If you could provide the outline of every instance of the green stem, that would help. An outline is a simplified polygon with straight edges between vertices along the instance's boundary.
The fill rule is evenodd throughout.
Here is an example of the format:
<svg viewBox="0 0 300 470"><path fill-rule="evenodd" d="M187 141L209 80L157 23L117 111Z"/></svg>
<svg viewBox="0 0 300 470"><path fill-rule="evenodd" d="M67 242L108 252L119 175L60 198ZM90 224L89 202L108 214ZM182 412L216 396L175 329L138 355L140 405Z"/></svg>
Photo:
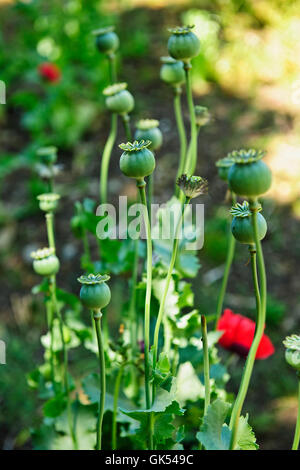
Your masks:
<svg viewBox="0 0 300 470"><path fill-rule="evenodd" d="M293 443L292 448L292 450L298 450L300 438L300 377L299 373L297 373L298 379L298 411L296 425Z"/></svg>
<svg viewBox="0 0 300 470"><path fill-rule="evenodd" d="M130 118L128 114L122 114L121 116L124 127L126 138L130 143L132 140L132 135L130 125Z"/></svg>
<svg viewBox="0 0 300 470"><path fill-rule="evenodd" d="M144 330L144 339L145 347L144 351L145 361L145 387L146 407L149 409L151 405L150 391L149 362L150 334L150 309L152 285L152 246L151 229L147 205L147 200L145 188L146 184L143 178L137 181L137 185L140 195L141 201L144 207L144 219L146 230L147 254L147 269L146 290L145 307ZM149 439L150 449L153 449L153 436L150 425L150 434Z"/></svg>
<svg viewBox="0 0 300 470"><path fill-rule="evenodd" d="M191 175L193 174L196 166L197 160L197 129L195 112L192 93L191 76L191 66L190 62L185 62L184 66L186 77L186 89L188 105L190 118L191 134L191 141L190 139L191 150L190 154L186 160L184 168L184 173Z"/></svg>
<svg viewBox="0 0 300 470"><path fill-rule="evenodd" d="M111 84L116 83L117 79L116 66L116 57L114 53L111 53L107 55L109 62L109 68L110 80Z"/></svg>
<svg viewBox="0 0 300 470"><path fill-rule="evenodd" d="M219 319L222 313L223 309L224 300L228 283L229 276L234 256L235 251L236 241L231 231L231 225L229 225L228 236L228 245L225 265L223 277L221 287L218 298L216 314L216 318L215 327L216 328ZM235 194L231 192L233 206L236 202L236 198Z"/></svg>
<svg viewBox="0 0 300 470"><path fill-rule="evenodd" d="M74 449L77 449L77 442L74 430L71 407L69 386L68 373L68 355L64 336L63 327L63 321L59 306L58 305L56 293L56 278L54 274L50 279L50 284L52 299L53 307L57 317L58 318L60 334L62 344L63 360L63 369L64 383L65 393L67 400L67 411L69 428L74 447Z"/></svg>
<svg viewBox="0 0 300 470"><path fill-rule="evenodd" d="M179 239L179 232L181 229L185 208L190 203L190 199L186 197L186 201L182 203L181 210L181 214L177 223L177 224L173 241L172 253L170 262L166 278L163 292L160 301L160 305L155 327L154 335L153 352L153 369L155 369L158 353L158 347L159 333L161 324L163 317L167 295L172 275L173 270L175 263L178 249ZM152 394L152 402L155 398L156 388L154 382L153 381Z"/></svg>
<svg viewBox="0 0 300 470"><path fill-rule="evenodd" d="M267 284L266 277L264 259L261 245L258 234L257 213L259 206L257 199L250 200L250 207L252 214L252 219L253 231L257 255L259 273L261 288L261 292L259 295L258 287L258 283L254 281L254 286L256 298L261 300L257 305L257 321L255 334L247 359L244 369L239 391L235 402L233 408L230 421L230 429L232 430L230 448L232 451L236 445L239 420L247 393L254 365L257 350L264 332L266 313ZM256 261L253 256L252 271L253 269L253 279L256 278Z"/></svg>
<svg viewBox="0 0 300 470"><path fill-rule="evenodd" d="M203 347L204 369L204 376L205 392L205 396L204 415L206 415L208 407L210 404L210 393L211 395L210 386L210 375L209 356L208 349L207 330L206 319L204 315L201 316L202 339Z"/></svg>
<svg viewBox="0 0 300 470"><path fill-rule="evenodd" d="M55 374L54 357L54 346L53 321L54 319L53 304L50 300L46 300L47 321L49 333L50 333L50 361L51 375L51 379L53 387L54 393L56 390Z"/></svg>
<svg viewBox="0 0 300 470"><path fill-rule="evenodd" d="M106 142L103 152L101 161L100 182L99 193L100 191L100 200L102 204L107 203L107 183L109 164L113 147L116 139L117 131L117 114L113 113L111 116L111 126L110 133Z"/></svg>
<svg viewBox="0 0 300 470"><path fill-rule="evenodd" d="M112 428L112 450L116 450L117 448L117 419L118 403L120 387L124 366L120 366L116 379L114 389L113 411Z"/></svg>
<svg viewBox="0 0 300 470"><path fill-rule="evenodd" d="M184 170L185 161L186 157L187 145L187 141L184 123L182 114L181 99L181 88L176 86L175 90L174 99L174 110L177 127L180 145L180 157L178 170L177 175L177 179L181 176ZM176 184L175 192L177 197L180 193L180 189Z"/></svg>
<svg viewBox="0 0 300 470"><path fill-rule="evenodd" d="M152 203L154 188L154 177L153 173L149 175L148 180L148 209L150 224L152 224Z"/></svg>
<svg viewBox="0 0 300 470"><path fill-rule="evenodd" d="M101 451L102 445L102 428L104 412L105 403L106 385L105 358L104 353L103 341L101 329L101 318L102 314L99 309L98 311L93 311L93 315L95 326L98 346L99 360L100 387L98 416L97 425L97 430L96 449Z"/></svg>
<svg viewBox="0 0 300 470"><path fill-rule="evenodd" d="M55 246L54 227L54 223L53 218L54 220L53 212L49 212L47 213L46 214L46 222L48 241L49 247L54 249L55 251Z"/></svg>

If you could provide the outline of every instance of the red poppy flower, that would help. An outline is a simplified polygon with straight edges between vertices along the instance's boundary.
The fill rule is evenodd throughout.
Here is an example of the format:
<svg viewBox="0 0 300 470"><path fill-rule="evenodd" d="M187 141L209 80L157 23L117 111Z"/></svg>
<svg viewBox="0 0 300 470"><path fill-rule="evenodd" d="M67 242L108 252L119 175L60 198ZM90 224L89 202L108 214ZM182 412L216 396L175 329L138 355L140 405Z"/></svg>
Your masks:
<svg viewBox="0 0 300 470"><path fill-rule="evenodd" d="M43 63L39 65L38 70L41 77L47 81L52 83L57 82L60 80L61 76L61 72L57 65L56 65L52 63Z"/></svg>
<svg viewBox="0 0 300 470"><path fill-rule="evenodd" d="M241 356L246 357L250 349L254 337L255 329L255 322L239 314L236 314L229 309L225 309L223 315L218 321L217 330L224 331L223 335L219 338L219 344L224 348L237 353ZM275 349L271 341L268 336L264 334L259 345L256 355L256 359L265 359L274 353Z"/></svg>

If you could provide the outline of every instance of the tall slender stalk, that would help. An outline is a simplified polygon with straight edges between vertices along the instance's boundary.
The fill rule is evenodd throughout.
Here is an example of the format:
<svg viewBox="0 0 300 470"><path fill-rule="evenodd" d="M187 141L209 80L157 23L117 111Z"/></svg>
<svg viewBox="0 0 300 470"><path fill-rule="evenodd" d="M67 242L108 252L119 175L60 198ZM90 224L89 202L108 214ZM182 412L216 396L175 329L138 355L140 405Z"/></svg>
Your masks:
<svg viewBox="0 0 300 470"><path fill-rule="evenodd" d="M46 220L47 234L49 247L54 249L55 251L56 249L55 245L54 228L54 219L53 212L50 212L46 213Z"/></svg>
<svg viewBox="0 0 300 470"><path fill-rule="evenodd" d="M145 188L146 184L143 178L137 181L137 185L142 203L144 207L144 220L146 229L147 251L147 271L146 290L145 307L144 330L144 338L145 348L144 352L145 356L145 387L146 407L151 408L150 385L149 355L150 341L150 309L152 285L152 246L151 229L147 205L147 200ZM153 449L153 434L150 425L150 435L149 437L150 449Z"/></svg>
<svg viewBox="0 0 300 470"><path fill-rule="evenodd" d="M62 345L63 361L63 366L64 388L67 401L67 408L68 422L70 433L71 438L73 442L74 449L77 449L77 443L76 436L74 430L72 415L69 386L68 369L68 355L64 336L63 325L64 327L62 316L58 305L56 293L56 276L54 275L50 277L50 287L53 307L59 323L59 328Z"/></svg>
<svg viewBox="0 0 300 470"><path fill-rule="evenodd" d="M186 201L182 203L181 209L181 213L177 223L173 241L172 253L170 262L165 282L165 284L160 301L160 305L155 327L154 335L153 352L153 369L155 368L157 360L158 352L158 347L159 333L161 324L163 317L165 306L167 296L172 275L173 270L175 263L178 249L179 239L179 232L182 226L182 222L186 206L190 203L190 199L186 197ZM153 381L152 392L152 401L154 401L156 392L156 387Z"/></svg>
<svg viewBox="0 0 300 470"><path fill-rule="evenodd" d="M105 405L106 383L105 358L104 353L103 340L101 328L101 320L102 314L100 310L93 312L93 316L95 327L98 345L99 361L100 389L99 400L99 404L97 424L97 430L96 449L101 451L102 445L102 430L104 411Z"/></svg>
<svg viewBox="0 0 300 470"><path fill-rule="evenodd" d="M181 87L177 86L174 90L174 110L178 133L180 146L180 154L179 165L177 174L177 178L179 178L183 172L185 163L187 147L187 141L184 123L182 114L181 99ZM177 198L180 193L180 191L176 184L175 191Z"/></svg>
<svg viewBox="0 0 300 470"><path fill-rule="evenodd" d="M184 63L184 68L186 76L186 90L190 119L191 139L190 143L191 147L191 151L187 158L185 162L184 169L184 173L191 175L193 174L196 165L197 159L197 131L196 118L194 106L192 93L191 76L191 69L192 67L189 61Z"/></svg>
<svg viewBox="0 0 300 470"><path fill-rule="evenodd" d="M298 411L296 425L293 442L292 446L292 450L298 450L300 438L300 375L298 371L297 375L298 379Z"/></svg>
<svg viewBox="0 0 300 470"><path fill-rule="evenodd" d="M107 55L109 63L109 68L110 80L111 84L115 83L117 81L116 62L116 57L114 53L111 53Z"/></svg>
<svg viewBox="0 0 300 470"><path fill-rule="evenodd" d="M124 367L123 365L119 368L115 383L114 388L113 411L112 428L112 450L116 450L117 448L117 415L118 403L120 388L123 373Z"/></svg>
<svg viewBox="0 0 300 470"><path fill-rule="evenodd" d="M132 139L132 134L130 126L130 118L128 114L122 114L121 116L124 127L126 138L130 143Z"/></svg>
<svg viewBox="0 0 300 470"><path fill-rule="evenodd" d="M223 277L221 286L218 298L216 313L216 319L215 326L216 328L219 319L222 313L224 301L225 296L228 283L229 276L232 264L234 257L236 242L235 238L232 234L230 225L229 224L228 237L228 245L225 265ZM234 205L236 202L236 195L231 191L232 204Z"/></svg>
<svg viewBox="0 0 300 470"><path fill-rule="evenodd" d="M46 300L47 322L48 328L50 335L50 357L51 379L54 392L56 391L55 373L54 358L54 344L53 325L54 315L52 303L51 298Z"/></svg>
<svg viewBox="0 0 300 470"><path fill-rule="evenodd" d="M257 213L259 206L257 199L255 199L250 201L250 207L252 214L253 231L257 255L257 256L261 290L259 293L258 284L256 280L256 261L254 257L252 259L252 267L254 283L254 287L257 303L257 321L255 334L247 359L244 369L239 391L235 402L233 408L230 421L230 429L232 430L230 448L232 451L236 445L239 420L247 393L254 365L256 353L264 332L266 313L266 307L267 285L264 260L262 249L258 234Z"/></svg>
<svg viewBox="0 0 300 470"><path fill-rule="evenodd" d="M112 113L111 118L111 126L110 133L106 142L103 152L101 161L100 180L100 185L99 189L100 199L101 204L107 203L107 181L109 164L111 156L113 146L115 142L117 133L117 119L118 117L116 113Z"/></svg>
<svg viewBox="0 0 300 470"><path fill-rule="evenodd" d="M208 347L207 330L206 319L204 315L202 315L201 318L202 340L203 346L204 368L204 374L205 394L204 415L206 415L208 407L210 404L210 397L211 393L210 388L210 373L209 358Z"/></svg>

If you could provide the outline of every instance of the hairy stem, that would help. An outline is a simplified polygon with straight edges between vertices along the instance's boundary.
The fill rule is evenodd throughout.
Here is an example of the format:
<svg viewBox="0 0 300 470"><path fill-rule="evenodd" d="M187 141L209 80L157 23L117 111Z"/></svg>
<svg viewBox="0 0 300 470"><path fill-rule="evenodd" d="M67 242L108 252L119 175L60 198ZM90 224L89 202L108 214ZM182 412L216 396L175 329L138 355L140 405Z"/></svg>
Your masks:
<svg viewBox="0 0 300 470"><path fill-rule="evenodd" d="M190 199L186 197L186 201L182 203L180 216L178 220L174 236L173 242L172 253L170 262L166 278L164 287L160 301L160 305L155 327L154 335L153 352L153 369L155 369L158 353L158 344L160 327L162 322L164 313L166 300L168 292L173 270L175 263L178 249L179 239L179 233L182 226L182 222L186 206L190 203ZM152 391L152 401L154 401L156 392L156 387L153 382Z"/></svg>
<svg viewBox="0 0 300 470"><path fill-rule="evenodd" d="M195 112L192 93L191 76L191 63L185 63L184 66L186 77L186 89L190 120L191 135L190 139L191 151L189 155L187 155L184 168L184 173L191 175L193 174L196 166L197 160L197 129Z"/></svg>
<svg viewBox="0 0 300 470"><path fill-rule="evenodd" d="M252 261L252 267L254 283L254 287L257 303L257 321L255 334L247 359L244 369L239 391L235 402L233 408L230 421L230 429L232 430L230 446L231 450L235 449L236 445L239 420L247 393L254 365L257 351L264 332L266 313L267 284L266 277L264 259L261 245L258 234L257 213L259 205L256 199L250 201L250 207L252 214L252 219L253 231L257 255L259 274L261 287L261 291L259 294L258 286L258 282L255 281L256 277L256 261L253 256Z"/></svg>
<svg viewBox="0 0 300 470"><path fill-rule="evenodd" d="M208 407L210 404L210 397L211 393L210 388L210 375L209 356L208 349L207 330L206 319L204 315L202 315L201 318L202 340L203 346L204 368L204 376L205 392L205 396L204 415L206 415Z"/></svg>
<svg viewBox="0 0 300 470"><path fill-rule="evenodd" d="M117 114L112 113L111 118L111 126L110 133L106 142L103 152L101 161L100 180L100 188L99 186L100 200L101 204L107 203L107 183L109 164L113 147L116 139L117 131Z"/></svg>
<svg viewBox="0 0 300 470"><path fill-rule="evenodd" d="M299 372L297 373L298 379L298 411L296 425L293 443L292 448L292 450L298 450L300 438L300 377Z"/></svg>
<svg viewBox="0 0 300 470"><path fill-rule="evenodd" d="M120 366L116 379L114 389L113 410L112 431L112 450L116 450L117 448L117 419L118 403L120 388L123 373L124 367L125 366Z"/></svg>
<svg viewBox="0 0 300 470"><path fill-rule="evenodd" d="M232 264L234 257L236 242L235 237L232 235L230 223L229 225L228 236L228 245L225 265L223 277L221 287L218 298L216 314L216 319L215 326L216 328L219 319L222 313L223 309L224 300L228 283L229 276ZM236 195L231 191L232 201L233 206L236 202Z"/></svg>
<svg viewBox="0 0 300 470"><path fill-rule="evenodd" d="M174 110L178 133L180 146L180 154L179 165L177 175L177 179L181 176L184 170L186 156L187 146L187 141L185 128L183 119L181 103L181 87L176 87L174 91ZM177 198L181 190L176 184L175 191Z"/></svg>
<svg viewBox="0 0 300 470"><path fill-rule="evenodd" d="M148 212L147 205L147 200L145 187L146 185L145 181L142 179L137 181L137 185L140 195L141 201L144 207L144 219L146 230L147 252L147 271L146 290L145 307L144 330L144 336L145 348L144 352L145 358L145 387L146 407L150 408L151 404L150 391L150 382L149 359L150 337L150 309L152 285L152 248L151 229ZM151 450L153 447L153 436L150 425L150 434L149 438L150 448Z"/></svg>
<svg viewBox="0 0 300 470"><path fill-rule="evenodd" d="M102 314L99 309L98 311L93 311L93 315L98 345L99 361L100 388L99 399L99 404L97 424L97 430L96 449L101 451L102 445L102 428L105 403L106 383L105 360L103 342L101 327L101 320Z"/></svg>

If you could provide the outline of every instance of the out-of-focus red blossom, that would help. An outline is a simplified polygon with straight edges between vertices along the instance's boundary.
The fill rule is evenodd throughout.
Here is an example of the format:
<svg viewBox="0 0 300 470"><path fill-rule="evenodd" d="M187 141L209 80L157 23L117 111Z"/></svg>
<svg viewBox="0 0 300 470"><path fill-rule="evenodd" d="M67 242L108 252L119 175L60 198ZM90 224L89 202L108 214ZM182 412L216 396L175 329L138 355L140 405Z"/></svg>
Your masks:
<svg viewBox="0 0 300 470"><path fill-rule="evenodd" d="M255 322L250 319L239 314L236 314L229 309L225 309L223 315L218 321L217 330L224 331L223 335L219 338L219 344L226 349L235 352L241 356L246 357L253 341L255 330ZM265 359L274 353L275 349L271 341L268 336L264 334L259 345L256 355L256 359Z"/></svg>
<svg viewBox="0 0 300 470"><path fill-rule="evenodd" d="M60 80L61 76L61 72L59 68L56 64L50 63L45 63L47 62L40 64L38 67L38 71L41 77L47 81L53 83L57 82Z"/></svg>

